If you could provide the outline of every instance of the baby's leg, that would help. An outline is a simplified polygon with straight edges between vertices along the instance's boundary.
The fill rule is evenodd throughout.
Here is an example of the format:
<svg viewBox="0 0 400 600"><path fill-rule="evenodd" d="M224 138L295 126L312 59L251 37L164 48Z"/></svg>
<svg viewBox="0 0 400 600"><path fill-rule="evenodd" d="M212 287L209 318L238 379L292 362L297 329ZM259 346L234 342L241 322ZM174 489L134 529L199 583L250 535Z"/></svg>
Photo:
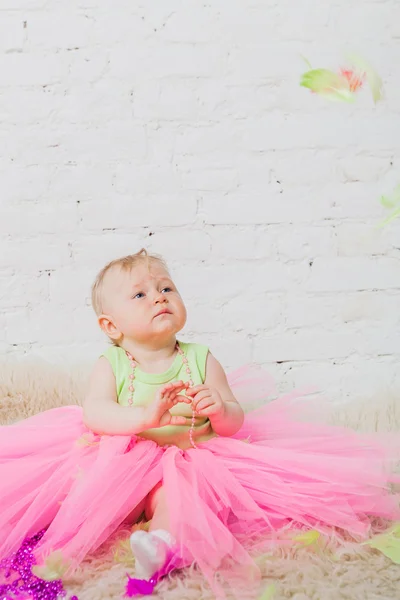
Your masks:
<svg viewBox="0 0 400 600"><path fill-rule="evenodd" d="M146 499L145 512L146 519L151 520L150 525L150 531L161 530L159 529L169 531L170 529L165 493L165 491L161 482L150 492Z"/></svg>
<svg viewBox="0 0 400 600"><path fill-rule="evenodd" d="M140 504L135 507L130 514L126 517L125 522L129 524L129 525L137 523L145 512L146 503L146 499L144 499Z"/></svg>
<svg viewBox="0 0 400 600"><path fill-rule="evenodd" d="M174 540L169 531L169 522L166 503L165 493L161 483L154 488L146 498L145 511L145 515L147 519L151 520L149 533L142 531L137 531L132 534L130 538L130 542L133 553L136 559L136 572L138 577L145 579L149 578L164 565L168 555L169 548L174 544Z"/></svg>

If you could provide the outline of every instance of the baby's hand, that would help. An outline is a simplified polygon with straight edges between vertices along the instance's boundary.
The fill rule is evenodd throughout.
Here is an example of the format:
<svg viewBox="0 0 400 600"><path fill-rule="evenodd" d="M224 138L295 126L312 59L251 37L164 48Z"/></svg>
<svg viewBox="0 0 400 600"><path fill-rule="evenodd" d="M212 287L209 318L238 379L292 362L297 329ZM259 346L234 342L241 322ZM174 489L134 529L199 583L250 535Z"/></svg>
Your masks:
<svg viewBox="0 0 400 600"><path fill-rule="evenodd" d="M217 389L208 386L204 384L190 388L186 391L186 395L193 398L192 406L194 411L200 416L215 417L220 417L224 414L225 406L220 394Z"/></svg>
<svg viewBox="0 0 400 600"><path fill-rule="evenodd" d="M157 391L155 399L146 409L146 427L151 428L156 428L171 425L185 425L187 421L186 417L172 415L169 410L178 403L183 402L190 404L191 399L179 394L190 386L182 381L176 382L167 384L163 386Z"/></svg>

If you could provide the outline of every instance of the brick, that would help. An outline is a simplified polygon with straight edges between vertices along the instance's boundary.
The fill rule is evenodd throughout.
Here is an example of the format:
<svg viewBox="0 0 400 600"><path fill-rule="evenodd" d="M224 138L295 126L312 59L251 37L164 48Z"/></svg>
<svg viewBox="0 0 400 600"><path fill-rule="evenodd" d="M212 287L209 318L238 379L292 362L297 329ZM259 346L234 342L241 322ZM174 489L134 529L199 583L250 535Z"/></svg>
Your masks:
<svg viewBox="0 0 400 600"><path fill-rule="evenodd" d="M281 193L280 189L273 185L263 191L252 192L251 189L248 193L240 189L226 196L217 195L212 193L202 195L201 207L204 220L207 224L242 225L258 224L301 223L317 221L328 215L328 202L325 198L310 194L309 188L299 188L295 190L285 190Z"/></svg>
<svg viewBox="0 0 400 600"><path fill-rule="evenodd" d="M48 273L30 274L24 273L23 270L19 270L6 276L0 275L0 302L2 307L6 309L15 308L21 308L26 307L27 303L34 304L39 304L48 300L49 294Z"/></svg>
<svg viewBox="0 0 400 600"><path fill-rule="evenodd" d="M76 306L90 306L91 286L98 272L103 265L92 268L83 267L78 270L71 265L58 268L49 278L49 291L50 301L52 305L66 306L70 308Z"/></svg>
<svg viewBox="0 0 400 600"><path fill-rule="evenodd" d="M380 115L369 121L367 128L365 122L361 117L353 118L349 115L337 115L333 113L328 119L325 114L306 115L284 114L266 115L261 119L249 119L242 133L242 146L249 151L267 151L273 149L310 148L317 146L324 148L346 148L353 146L373 147L380 150L391 150L399 147L399 141L396 133L400 127L400 115ZM235 130L239 134L239 125Z"/></svg>
<svg viewBox="0 0 400 600"><path fill-rule="evenodd" d="M40 237L32 236L27 239L22 239L15 236L12 238L4 238L0 240L0 267L11 267L17 269L23 269L30 272L35 272L54 269L66 265L71 262L70 253L70 249L68 245L68 238L60 235L41 235Z"/></svg>
<svg viewBox="0 0 400 600"><path fill-rule="evenodd" d="M147 164L143 165L126 164L117 166L115 177L115 188L118 193L137 195L149 193L160 192L170 190L172 193L182 188L182 176L168 165L163 166Z"/></svg>
<svg viewBox="0 0 400 600"><path fill-rule="evenodd" d="M228 64L227 80L229 84L240 85L252 84L258 86L268 83L280 84L289 77L298 79L298 68L293 58L299 51L298 43L292 42L287 42L280 40L279 46L274 42L266 41L260 42L260 41L243 45L235 45L229 53ZM271 16L264 15L271 22ZM258 26L263 27L259 22ZM251 26L257 27L255 24Z"/></svg>
<svg viewBox="0 0 400 600"><path fill-rule="evenodd" d="M282 295L270 293L268 294L258 294L251 297L239 295L224 301L205 302L201 298L199 302L187 300L188 320L186 328L197 336L205 333L212 335L217 331L241 332L244 337L262 332L275 330L282 324ZM247 310L242 310L245 302ZM257 320L253 316L257 314Z"/></svg>
<svg viewBox="0 0 400 600"><path fill-rule="evenodd" d="M400 300L400 294L395 292L390 293L388 292L384 294L378 291L374 292L361 292L354 294L347 294L344 296L334 296L337 301L337 313L342 323L355 323L363 326L367 323L398 326L398 308Z"/></svg>
<svg viewBox="0 0 400 600"><path fill-rule="evenodd" d="M147 195L142 193L133 193L129 195L113 195L103 199L82 202L79 206L79 211L82 227L88 231L96 231L104 229L120 229L123 233L134 228L145 227L189 225L195 221L197 204L195 195L188 192L176 192L168 194L160 190L158 194ZM174 210L171 210L171 197L174 197Z"/></svg>
<svg viewBox="0 0 400 600"><path fill-rule="evenodd" d="M393 392L395 388L391 383L398 372L395 362L382 362L377 359L368 361L368 368L366 368L366 362L364 358L353 358L352 360L344 363L328 362L289 363L290 368L287 372L287 380L289 387L298 388L305 386L315 386L324 397L340 406L347 400L353 402L357 400L365 400L379 395L380 399L385 394Z"/></svg>
<svg viewBox="0 0 400 600"><path fill-rule="evenodd" d="M182 186L186 189L200 191L209 191L225 193L232 191L239 187L238 174L235 169L217 168L198 168L190 171L180 171L182 182Z"/></svg>
<svg viewBox="0 0 400 600"><path fill-rule="evenodd" d="M58 202L67 200L75 203L90 200L105 200L114 193L113 184L113 173L112 168L104 168L104 166L87 164L68 164L59 166L52 174L48 184L49 188L48 196L54 201Z"/></svg>
<svg viewBox="0 0 400 600"><path fill-rule="evenodd" d="M33 230L37 234L58 234L62 235L68 233L75 235L78 223L78 211L75 203L68 203L61 204L57 201L53 203L51 201L46 204L43 202L18 202L14 201L12 205L8 205L1 209L2 219L0 219L0 233L3 235L10 235L30 237Z"/></svg>
<svg viewBox="0 0 400 600"><path fill-rule="evenodd" d="M252 294L260 294L268 292L281 291L285 290L292 285L295 278L295 272L277 261L270 261L259 264L253 264L251 269L241 269L239 275L238 265L234 263L217 265L214 261L197 269L197 275L193 277L193 265L176 264L173 271L181 282L181 289L187 299L191 301L201 297L204 300L213 301L217 298L221 302L240 295L246 295L246 289Z"/></svg>
<svg viewBox="0 0 400 600"><path fill-rule="evenodd" d="M101 110L101 106L104 102L105 88L111 96L114 91L114 98L116 98L117 91L122 84L125 87L131 87L131 82L123 80L116 82L114 81L112 87L108 81L103 79L108 67L109 56L106 47L87 47L85 48L80 48L76 51L68 52L68 65L69 69L67 82L69 91L75 86L84 86L90 84L99 84L98 93L101 98L99 102L100 106L96 107L97 111ZM81 111L81 107L77 106L77 116ZM113 115L119 114L119 108ZM119 107L119 97L116 101Z"/></svg>
<svg viewBox="0 0 400 600"><path fill-rule="evenodd" d="M155 227L151 231L152 235L147 237L144 243L148 250L161 255L168 261L180 260L183 256L185 260L196 260L203 258L209 258L211 250L211 241L209 236L205 231L187 228L178 229L174 228L164 228L158 231Z"/></svg>
<svg viewBox="0 0 400 600"><path fill-rule="evenodd" d="M129 77L138 80L148 80L169 77L188 77L205 78L221 76L224 70L225 57L218 44L205 46L192 44L174 43L160 45L152 43L148 44L145 52L142 45L135 43L110 50L110 66L109 73L111 78L118 78ZM130 60L125 60L128 55Z"/></svg>
<svg viewBox="0 0 400 600"><path fill-rule="evenodd" d="M284 103L287 102L287 96L281 93L281 88L275 85L273 81L269 81L255 83L250 81L234 83L224 87L224 97L221 93L221 100L214 109L213 116L221 115L221 118L232 117L236 118L247 119L249 114L255 117L260 117L268 111L283 108Z"/></svg>
<svg viewBox="0 0 400 600"><path fill-rule="evenodd" d="M90 14L94 18L93 29L93 36L96 41L101 41L101 45L105 48L117 46L124 40L131 41L132 39L139 40L145 44L154 32L154 28L148 19L143 18L140 10L135 6L125 2L124 11L125 18L121 18L121 11L112 10L111 3L108 10L98 10L97 0L80 0L80 3L94 9ZM159 5L160 12L164 8Z"/></svg>
<svg viewBox="0 0 400 600"><path fill-rule="evenodd" d="M1 95L0 113L2 122L19 126L22 125L43 123L49 119L52 114L57 114L58 109L64 100L64 96L63 92L52 87L48 87L30 88L19 91L16 95L14 87L2 88ZM9 136L9 144L13 141L11 136ZM29 112L25 109L29 105ZM10 153L11 148L9 147L8 153Z"/></svg>
<svg viewBox="0 0 400 600"><path fill-rule="evenodd" d="M361 333L357 335L351 332L335 332L323 331L319 330L309 330L305 331L301 330L279 334L274 336L265 335L256 337L254 341L254 351L259 362L278 361L326 360L341 358L346 358L354 352L354 346L361 343L360 337Z"/></svg>
<svg viewBox="0 0 400 600"><path fill-rule="evenodd" d="M68 68L68 62L65 57L59 54L43 55L38 52L36 53L22 53L0 54L0 72L3 74L0 82L0 88L4 86L30 86L39 85L43 86L57 83L63 80L67 76Z"/></svg>
<svg viewBox="0 0 400 600"><path fill-rule="evenodd" d="M115 103L116 95L118 95L118 119L122 121L125 120L130 120L132 113L132 100L130 86L126 84L120 84L110 87L108 82L100 80L91 84L77 81L78 77L85 79L85 74L80 72L80 66L73 65L79 69L71 69L74 80L69 89L67 94L64 95L52 119L53 121L61 124L70 123L84 123L103 126L107 121L116 119L115 108ZM85 61L86 69L90 69Z"/></svg>
<svg viewBox="0 0 400 600"><path fill-rule="evenodd" d="M389 237L385 235L384 230L377 228L377 222L369 224L341 223L336 226L335 229L337 240L338 256L385 256L389 251L391 246Z"/></svg>
<svg viewBox="0 0 400 600"><path fill-rule="evenodd" d="M344 184L333 183L325 185L323 195L318 190L318 198L324 204L325 210L324 217L331 220L354 219L370 219L372 216L378 223L383 213L379 200L382 193L382 184L379 182L372 182L368 183L360 182L347 182Z"/></svg>
<svg viewBox="0 0 400 600"><path fill-rule="evenodd" d="M312 259L323 256L336 256L336 247L334 231L332 227L326 226L316 226L312 227L296 226L290 225L283 231L276 232L276 242L279 256L285 259L295 260Z"/></svg>
<svg viewBox="0 0 400 600"><path fill-rule="evenodd" d="M206 231L210 237L212 246L211 250L213 258L217 260L226 259L254 260L264 258L277 258L275 243L275 239L267 229L254 228L250 226L245 227L217 225L219 226L207 226Z"/></svg>
<svg viewBox="0 0 400 600"><path fill-rule="evenodd" d="M85 124L65 124L61 127L39 126L32 127L26 131L22 130L16 138L12 129L7 137L10 142L9 152L10 156L15 157L23 164L37 164L37 158L40 154L42 165L52 164L79 163L87 164L93 162L100 163L104 162L109 169L109 162L126 160L127 155L134 160L142 159L146 154L146 143L145 130L143 126L116 122L104 124L100 127L95 125L89 127ZM93 156L97 157L95 162Z"/></svg>
<svg viewBox="0 0 400 600"><path fill-rule="evenodd" d="M210 123L201 124L198 126L188 125L179 129L176 139L175 152L179 155L194 155L198 158L205 154L213 156L228 150L234 157L236 152L241 151L243 144L243 126L232 127L232 124L228 122L216 123Z"/></svg>
<svg viewBox="0 0 400 600"><path fill-rule="evenodd" d="M11 164L5 168L0 170L0 188L2 192L1 204L5 206L15 202L38 200L42 198L48 190L49 182L52 172L52 168L44 165L32 165L23 167Z"/></svg>
<svg viewBox="0 0 400 600"><path fill-rule="evenodd" d="M93 267L96 271L100 269L112 260L138 251L144 246L148 247L148 232L141 230L124 234L116 231L106 231L93 233L89 234L85 232L75 238L71 245L71 250L74 262L77 264L83 264L87 266Z"/></svg>
<svg viewBox="0 0 400 600"><path fill-rule="evenodd" d="M22 11L41 9L48 3L48 0L2 0L2 4L0 6L0 11L11 11L24 10Z"/></svg>
<svg viewBox="0 0 400 600"><path fill-rule="evenodd" d="M169 15L158 29L162 40L178 43L179 42L192 44L197 43L205 43L218 40L220 35L219 23L216 21L214 12L212 6L202 5L197 5L189 2L181 5L179 10ZM196 9L196 18L193 18L193 10Z"/></svg>
<svg viewBox="0 0 400 600"><path fill-rule="evenodd" d="M38 48L43 47L47 49L64 49L75 50L90 45L94 42L94 20L83 14L77 14L73 11L69 10L64 10L59 6L56 11L43 11L31 13L27 21L27 27L29 38L29 42L33 47Z"/></svg>
<svg viewBox="0 0 400 600"><path fill-rule="evenodd" d="M310 276L307 287L313 291L349 291L383 289L400 289L400 266L398 260L384 257L380 258L369 258L365 257L349 258L337 257L339 258L319 258L315 260L310 271Z"/></svg>
<svg viewBox="0 0 400 600"><path fill-rule="evenodd" d="M188 330L185 329L182 335L182 339L189 342L203 343L209 347L210 351L228 372L229 371L249 362L252 350L252 340L245 338L239 333L226 332L223 336L221 334L205 335L194 334Z"/></svg>
<svg viewBox="0 0 400 600"><path fill-rule="evenodd" d="M242 295L236 297L229 300L222 306L220 327L224 330L233 331L240 331L247 334L255 334L261 332L276 330L282 322L282 296L275 294L256 294L246 299L246 308L244 311L244 299Z"/></svg>
<svg viewBox="0 0 400 600"><path fill-rule="evenodd" d="M284 322L287 329L294 329L321 326L329 330L336 329L339 325L338 311L341 298L337 296L329 295L308 296L303 293L294 295L288 295L284 300L282 309Z"/></svg>
<svg viewBox="0 0 400 600"><path fill-rule="evenodd" d="M6 330L5 331L5 340L8 344L17 345L31 343L33 335L31 330L32 326L31 322L29 309L26 307L16 308L7 312L5 315Z"/></svg>
<svg viewBox="0 0 400 600"><path fill-rule="evenodd" d="M12 15L2 15L0 22L0 51L9 53L12 52L21 52L24 45L25 34L22 21L19 15L14 14Z"/></svg>
<svg viewBox="0 0 400 600"><path fill-rule="evenodd" d="M146 151L146 135L145 128L141 125L121 123L117 121L88 128L83 124L65 126L61 131L57 131L57 135L53 135L53 143L56 147L52 157L59 162L68 161L75 162L78 156L82 162L92 162L95 155L98 161L123 161L128 157L136 159L144 158Z"/></svg>
<svg viewBox="0 0 400 600"><path fill-rule="evenodd" d="M342 175L344 180L358 182L381 181L382 179L392 168L391 162L392 162L390 154L386 156L379 156L368 154L370 155L347 156L344 158L338 158L337 163L337 169Z"/></svg>
<svg viewBox="0 0 400 600"><path fill-rule="evenodd" d="M348 326L365 329L377 324L387 324L396 325L398 320L396 308L400 300L400 295L396 293L364 292L352 292L344 294L326 293L326 292L315 295L296 294L295 296L290 295L286 297L283 306L283 310L285 326L289 329L297 328L316 327L320 325L329 330L338 330Z"/></svg>

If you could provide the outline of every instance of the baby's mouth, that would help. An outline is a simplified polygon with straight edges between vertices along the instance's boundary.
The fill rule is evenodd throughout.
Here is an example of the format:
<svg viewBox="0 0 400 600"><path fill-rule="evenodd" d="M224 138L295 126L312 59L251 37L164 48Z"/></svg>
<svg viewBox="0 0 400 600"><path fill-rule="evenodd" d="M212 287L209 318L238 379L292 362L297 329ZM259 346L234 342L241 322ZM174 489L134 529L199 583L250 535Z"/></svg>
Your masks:
<svg viewBox="0 0 400 600"><path fill-rule="evenodd" d="M164 314L172 314L170 310L168 309L163 309L157 313L154 318L155 318Z"/></svg>

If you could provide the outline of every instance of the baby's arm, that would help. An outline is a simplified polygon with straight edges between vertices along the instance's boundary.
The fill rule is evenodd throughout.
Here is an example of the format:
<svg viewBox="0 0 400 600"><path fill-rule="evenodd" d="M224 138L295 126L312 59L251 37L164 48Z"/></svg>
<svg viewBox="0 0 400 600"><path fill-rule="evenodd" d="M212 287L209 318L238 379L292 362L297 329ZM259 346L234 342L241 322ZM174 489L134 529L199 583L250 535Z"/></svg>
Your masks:
<svg viewBox="0 0 400 600"><path fill-rule="evenodd" d="M151 428L169 425L186 424L186 417L172 416L169 410L180 401L190 403L190 399L177 395L188 386L181 381L165 385L159 389L153 402L147 407L130 406L126 407L118 404L115 377L109 362L105 357L101 357L94 366L89 383L88 391L83 406L83 419L86 426L93 431L100 434L117 435L134 435Z"/></svg>
<svg viewBox="0 0 400 600"><path fill-rule="evenodd" d="M226 375L221 365L214 357L211 353L208 353L206 365L206 376L204 384L195 387L188 390L186 394L193 397L193 405L198 415L203 416L208 416L212 425L214 432L221 436L230 436L235 434L242 426L244 419L244 414L241 407L235 398L231 390L227 380Z"/></svg>
<svg viewBox="0 0 400 600"><path fill-rule="evenodd" d="M145 429L144 414L144 409L141 407L125 407L118 404L117 400L116 383L113 371L109 362L105 357L99 358L94 367L89 382L88 391L83 404L83 419L86 426L93 431L97 433L103 433L113 435L132 435L139 433Z"/></svg>

